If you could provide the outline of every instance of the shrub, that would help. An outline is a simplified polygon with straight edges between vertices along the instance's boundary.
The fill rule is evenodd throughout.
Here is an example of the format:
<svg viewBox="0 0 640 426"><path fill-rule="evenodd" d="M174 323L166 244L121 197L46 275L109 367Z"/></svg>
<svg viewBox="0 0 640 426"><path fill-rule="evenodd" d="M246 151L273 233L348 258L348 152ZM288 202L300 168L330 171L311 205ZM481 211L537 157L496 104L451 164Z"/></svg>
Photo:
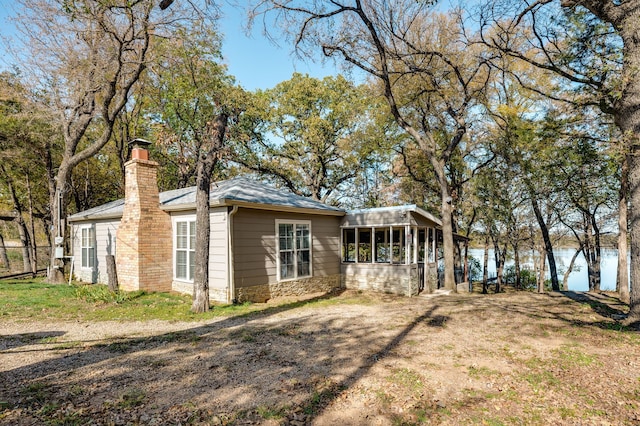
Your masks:
<svg viewBox="0 0 640 426"><path fill-rule="evenodd" d="M87 302L92 303L100 302L107 303L114 303L119 304L135 298L145 294L145 291L125 292L121 291L116 293L110 290L106 285L96 284L90 285L76 285L76 297Z"/></svg>

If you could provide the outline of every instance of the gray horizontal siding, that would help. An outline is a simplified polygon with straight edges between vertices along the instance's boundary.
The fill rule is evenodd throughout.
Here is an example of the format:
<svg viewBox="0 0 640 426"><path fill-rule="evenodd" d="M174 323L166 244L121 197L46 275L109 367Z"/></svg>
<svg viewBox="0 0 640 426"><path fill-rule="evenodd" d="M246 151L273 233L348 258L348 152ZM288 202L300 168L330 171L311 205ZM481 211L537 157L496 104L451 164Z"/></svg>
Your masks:
<svg viewBox="0 0 640 426"><path fill-rule="evenodd" d="M340 261L339 257L340 239L340 233L339 226L341 218L333 216L310 215L247 209L241 208L233 217L234 266L235 284L238 288L258 285L273 284L277 282L276 220L306 220L311 221L313 276L326 276L340 273Z"/></svg>
<svg viewBox="0 0 640 426"><path fill-rule="evenodd" d="M115 255L116 248L116 234L120 221L116 220L101 220L90 222L77 222L72 225L72 238L74 274L79 281L90 283L99 283L106 284L108 280L106 264L106 257L109 253ZM92 226L95 230L95 244L96 250L95 269L82 268L82 262L81 229L88 225Z"/></svg>

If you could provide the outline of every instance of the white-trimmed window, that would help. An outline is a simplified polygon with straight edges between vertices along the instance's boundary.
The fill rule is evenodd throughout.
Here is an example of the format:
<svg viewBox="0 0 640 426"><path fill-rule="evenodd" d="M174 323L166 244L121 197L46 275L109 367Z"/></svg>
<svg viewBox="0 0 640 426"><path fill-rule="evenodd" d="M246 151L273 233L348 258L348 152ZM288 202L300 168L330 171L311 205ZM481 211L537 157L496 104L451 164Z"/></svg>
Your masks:
<svg viewBox="0 0 640 426"><path fill-rule="evenodd" d="M175 280L193 281L195 266L195 241L196 237L195 230L195 219L176 219L174 223L174 270Z"/></svg>
<svg viewBox="0 0 640 426"><path fill-rule="evenodd" d="M277 260L278 280L288 280L312 276L311 247L311 225L310 221L292 221L278 220L276 223L276 233L278 240L277 246L278 252Z"/></svg>
<svg viewBox="0 0 640 426"><path fill-rule="evenodd" d="M82 268L86 268L93 269L95 266L96 253L95 250L95 230L93 226L87 226L81 228L81 264Z"/></svg>

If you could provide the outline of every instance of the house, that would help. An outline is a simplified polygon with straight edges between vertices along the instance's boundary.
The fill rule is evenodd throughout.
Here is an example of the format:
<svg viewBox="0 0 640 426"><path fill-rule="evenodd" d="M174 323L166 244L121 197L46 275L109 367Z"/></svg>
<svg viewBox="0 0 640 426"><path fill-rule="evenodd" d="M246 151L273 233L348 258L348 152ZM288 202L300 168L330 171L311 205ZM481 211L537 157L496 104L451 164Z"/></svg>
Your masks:
<svg viewBox="0 0 640 426"><path fill-rule="evenodd" d="M211 229L209 271L211 300L229 303L233 301L264 301L273 297L303 294L345 288L383 291L411 296L437 287L437 231L440 221L415 205L350 212L242 177L238 177L213 184L210 193L210 217ZM137 144L132 150L132 159L125 164L125 198L69 216L74 268L77 280L92 283L107 283L105 256L115 255L119 285L123 290L174 291L192 294L193 287L195 243L196 187L180 189L159 193L157 185L157 163L149 159L145 144Z"/></svg>

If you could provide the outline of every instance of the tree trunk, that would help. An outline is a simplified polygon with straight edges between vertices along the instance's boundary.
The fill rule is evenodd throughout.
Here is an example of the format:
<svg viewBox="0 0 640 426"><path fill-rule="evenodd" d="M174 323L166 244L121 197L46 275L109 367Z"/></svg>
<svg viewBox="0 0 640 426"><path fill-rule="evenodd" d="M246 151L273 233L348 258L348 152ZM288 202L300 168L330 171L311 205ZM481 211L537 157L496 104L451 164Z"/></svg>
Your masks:
<svg viewBox="0 0 640 426"><path fill-rule="evenodd" d="M631 262L630 285L630 307L628 319L629 323L640 322L640 141L638 140L636 146L634 155L630 156L629 178L630 188L630 206L629 210L630 228L630 242ZM640 140L640 129L638 133L635 138Z"/></svg>
<svg viewBox="0 0 640 426"><path fill-rule="evenodd" d="M583 212L585 224L585 249L584 251L587 262L588 269L589 291L594 292L600 292L600 269L601 255L599 231L595 222L595 216L589 212Z"/></svg>
<svg viewBox="0 0 640 426"><path fill-rule="evenodd" d="M553 291L560 291L557 271L554 254L553 253L553 248L548 228L541 213L538 202L532 194L532 205L538 224L540 228L544 243L546 256L549 263L550 272L552 287Z"/></svg>
<svg viewBox="0 0 640 426"><path fill-rule="evenodd" d="M546 264L546 259L547 255L546 250L543 245L540 249L539 270L537 285L537 293L545 293L545 286Z"/></svg>
<svg viewBox="0 0 640 426"><path fill-rule="evenodd" d="M55 184L54 194L50 194L51 218L51 225L52 231L50 237L50 260L47 281L52 284L65 282L64 271L64 264L63 259L56 258L56 245L55 241L57 237L64 240L65 234L65 228L63 225L63 218L66 211L65 207L64 194L60 188L64 188L65 184ZM57 182L67 182L67 175L61 165L57 177Z"/></svg>
<svg viewBox="0 0 640 426"><path fill-rule="evenodd" d="M563 280L563 285L562 287L563 291L569 291L568 284L568 278L573 269L576 260L578 255L583 252L582 251L582 244L576 251L572 257L568 266L567 270L564 275Z"/></svg>
<svg viewBox="0 0 640 426"><path fill-rule="evenodd" d="M612 23L622 40L622 53L623 57L622 72L619 81L623 82L620 92L620 97L614 104L614 121L621 131L626 145L629 161L629 208L631 268L630 281L629 314L626 322L640 324L640 33L638 1L624 2L617 6L618 2L612 2L613 7L602 7L602 3L598 2L582 0L583 4L593 13L605 21ZM622 16L613 13L617 8L624 7L629 13Z"/></svg>
<svg viewBox="0 0 640 426"><path fill-rule="evenodd" d="M502 289L504 265L506 256L506 250L500 250L499 244L497 239L494 239L494 253L496 265L496 282L495 293L500 293Z"/></svg>
<svg viewBox="0 0 640 426"><path fill-rule="evenodd" d="M23 268L23 272L31 272L30 242L27 227L25 221L20 214L16 220L20 239L22 246Z"/></svg>
<svg viewBox="0 0 640 426"><path fill-rule="evenodd" d="M515 278L515 286L516 290L520 290L521 288L521 276L520 278L521 270L520 263L519 248L517 244L513 245L514 252L514 256Z"/></svg>
<svg viewBox="0 0 640 426"><path fill-rule="evenodd" d="M209 260L210 228L210 203L209 199L211 179L210 173L207 173L203 164L199 163L198 168L196 200L196 239L195 262L194 287L192 311L198 313L209 311L209 270L208 266Z"/></svg>
<svg viewBox="0 0 640 426"><path fill-rule="evenodd" d="M442 166L441 173L437 172L440 177L441 203L442 226L444 265L444 288L451 290L456 291L455 274L455 259L453 233L452 212L452 201L444 172L444 167Z"/></svg>
<svg viewBox="0 0 640 426"><path fill-rule="evenodd" d="M591 235L590 225L589 221L585 218L584 219L584 245L583 251L587 266L588 287L588 291L590 292L594 291L594 283L592 267L593 263L592 259L593 247L591 240L592 234Z"/></svg>
<svg viewBox="0 0 640 426"><path fill-rule="evenodd" d="M618 224L619 228L618 241L618 247L617 280L616 289L622 302L629 303L629 285L628 262L627 256L628 248L628 234L627 230L628 224L627 212L628 206L628 176L629 158L625 155L621 168L621 177L618 208Z"/></svg>
<svg viewBox="0 0 640 426"><path fill-rule="evenodd" d="M0 232L0 262L2 262L3 267L7 269L9 272L11 271L9 258L7 252L3 236Z"/></svg>
<svg viewBox="0 0 640 426"><path fill-rule="evenodd" d="M115 293L118 293L119 289L115 256L109 253L106 257L106 262L108 281L108 288Z"/></svg>
<svg viewBox="0 0 640 426"><path fill-rule="evenodd" d="M195 259L194 288L193 301L191 311L198 313L209 311L209 271L210 233L210 188L212 175L224 145L225 134L229 118L228 114L221 112L208 125L208 150L203 146L197 163L196 218L196 236Z"/></svg>
<svg viewBox="0 0 640 426"><path fill-rule="evenodd" d="M484 253L483 258L483 280L482 293L487 295L488 291L488 268L489 236L485 235Z"/></svg>
<svg viewBox="0 0 640 426"><path fill-rule="evenodd" d="M507 247L505 246L504 250L498 250L499 256L499 267L497 273L497 277L496 284L495 293L499 293L503 291L504 281L504 270L506 259Z"/></svg>
<svg viewBox="0 0 640 426"><path fill-rule="evenodd" d="M15 221L17 225L20 239L22 246L23 272L31 272L31 267L30 244L29 235L27 227L23 217L23 208L16 192L14 182L12 177L6 170L3 164L0 163L0 170L4 176L9 194L11 198L15 215Z"/></svg>
<svg viewBox="0 0 640 426"><path fill-rule="evenodd" d="M30 247L31 269L33 276L35 276L37 269L37 244L35 230L35 222L33 206L33 197L31 185L28 171L26 175L26 180L28 199L29 230L30 238Z"/></svg>
<svg viewBox="0 0 640 426"><path fill-rule="evenodd" d="M468 243L469 242L465 241L464 248L464 253L463 260L464 258L463 264L464 262L464 272L463 281L468 283L469 287L469 291L472 292L473 290L472 283L469 276L469 256Z"/></svg>
<svg viewBox="0 0 640 426"><path fill-rule="evenodd" d="M593 256L593 269L594 291L599 293L601 290L601 246L600 231L596 221L596 216L595 212L590 216L591 224L594 234L594 242L595 244Z"/></svg>

